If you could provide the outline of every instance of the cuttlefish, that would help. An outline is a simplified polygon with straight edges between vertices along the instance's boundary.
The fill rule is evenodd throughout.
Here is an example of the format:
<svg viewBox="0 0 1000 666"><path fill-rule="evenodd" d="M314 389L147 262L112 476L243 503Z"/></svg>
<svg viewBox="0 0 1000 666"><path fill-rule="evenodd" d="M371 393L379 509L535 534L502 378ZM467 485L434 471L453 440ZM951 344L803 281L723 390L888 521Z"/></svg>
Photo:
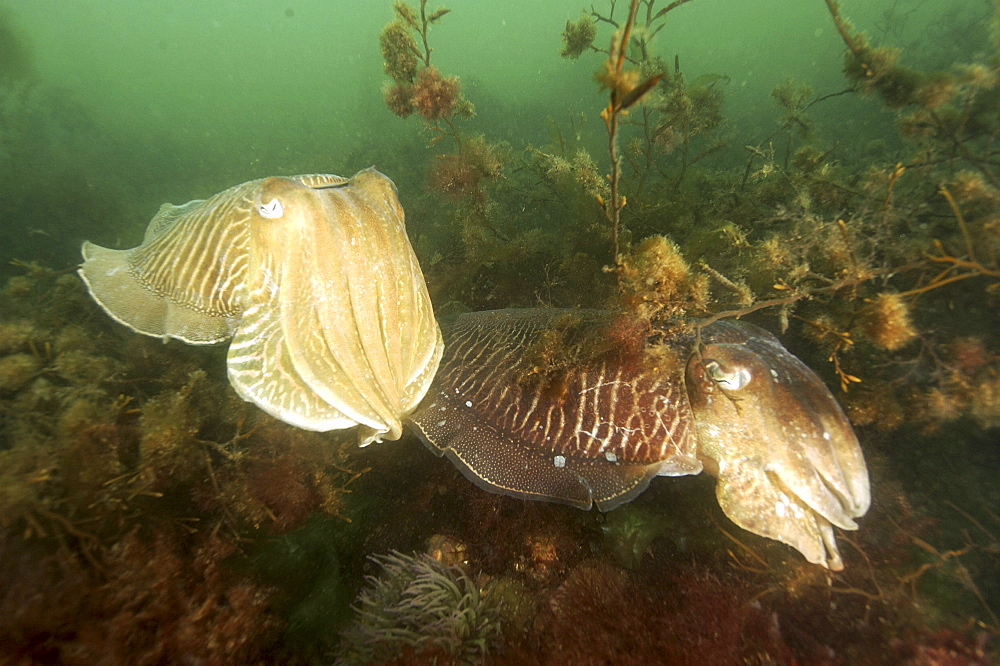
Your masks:
<svg viewBox="0 0 1000 666"><path fill-rule="evenodd" d="M359 443L400 438L405 423L437 454L446 456L481 488L518 497L610 510L638 496L654 477L708 473L717 477L717 498L725 514L744 529L792 545L810 561L835 570L843 567L833 528L852 530L870 503L868 475L860 447L848 420L821 380L764 329L731 320L703 326L681 324L653 332L624 315L598 311L506 310L461 315L448 323L446 351L419 265L406 236L403 212L391 180L369 168L348 179L327 174L253 180L204 200L160 207L139 247L116 251L85 242L80 273L94 299L112 318L140 333L200 345L232 340L228 353L228 376L238 395L293 426L322 431L359 426Z"/></svg>
<svg viewBox="0 0 1000 666"><path fill-rule="evenodd" d="M405 231L404 216L393 181L371 168L348 179L330 174L266 178L237 185L210 198L179 205L164 204L148 226L142 244L129 250L113 250L85 242L80 274L94 299L111 317L139 333L194 344L214 344L232 338L227 359L229 380L239 395L279 419L305 429L326 431L359 425L360 444L402 436L402 420L423 398L439 365L443 345L423 276Z"/></svg>
<svg viewBox="0 0 1000 666"><path fill-rule="evenodd" d="M445 326L446 351L438 374L425 400L407 421L431 450L450 459L471 480L484 489L523 498L559 502L586 509L594 505L605 512L629 501L646 489L653 477L708 473L717 477L716 494L724 514L745 530L786 543L800 551L808 561L836 570L844 568L832 526L851 531L870 504L869 480L863 455L849 421L823 382L768 331L739 321L720 321L701 328L680 326L672 333L636 334L643 329L608 312L531 309L472 313L458 316Z"/></svg>

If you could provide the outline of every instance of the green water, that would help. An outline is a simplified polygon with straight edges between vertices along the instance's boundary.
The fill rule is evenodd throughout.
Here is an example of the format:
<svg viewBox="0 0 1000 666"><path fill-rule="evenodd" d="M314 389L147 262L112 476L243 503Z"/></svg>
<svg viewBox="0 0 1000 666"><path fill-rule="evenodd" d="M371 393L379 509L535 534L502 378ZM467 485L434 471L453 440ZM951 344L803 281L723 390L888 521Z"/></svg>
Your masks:
<svg viewBox="0 0 1000 666"><path fill-rule="evenodd" d="M3 3L7 35L29 54L29 68L15 79L19 95L5 95L6 125L20 128L5 130L3 214L14 234L7 251L21 259L48 257L66 263L73 260L72 246L87 237L110 244L135 243L147 219L163 201L180 202L214 193L233 183L269 174L314 171L349 173L369 164L380 164L396 143L414 143L417 121L399 122L381 104L382 73L376 37L392 14L389 2L69 2L41 0ZM594 148L599 148L601 128L596 114L603 105L590 76L600 61L594 54L575 62L558 58L559 34L566 20L578 18L582 6L575 2L454 2L452 15L432 29L433 63L461 77L480 117L470 128L511 140L515 148L546 142L546 120L585 114L583 129ZM725 112L734 150L771 131L774 121L769 92L788 77L809 82L818 93L843 89L840 65L841 44L822 2L767 1L750 3L734 1L694 2L675 11L656 41L657 52L670 62L676 54L689 80L707 74L727 75ZM932 19L941 15L957 26L985 11L983 3L896 3L886 3L901 15L888 34L891 44L910 45L942 67L965 55L959 44L926 40L942 38ZM819 119L853 117L850 133L841 125L825 129L851 151L883 129L884 115L871 104L836 100L819 111ZM871 3L851 2L844 9L862 27L878 21L882 10ZM72 190L79 204L38 201L24 189ZM407 188L406 164L388 174ZM602 48L610 37L607 29L597 39Z"/></svg>

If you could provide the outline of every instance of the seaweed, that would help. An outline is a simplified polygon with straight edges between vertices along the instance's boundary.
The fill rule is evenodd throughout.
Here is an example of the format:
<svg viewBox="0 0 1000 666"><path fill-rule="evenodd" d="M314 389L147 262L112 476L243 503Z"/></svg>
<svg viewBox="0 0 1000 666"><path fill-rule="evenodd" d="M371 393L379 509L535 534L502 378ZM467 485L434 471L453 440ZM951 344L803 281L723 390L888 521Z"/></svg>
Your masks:
<svg viewBox="0 0 1000 666"><path fill-rule="evenodd" d="M1 629L3 659L15 663L89 663L109 661L120 663L158 663L196 658L211 663L229 663L270 648L283 622L267 610L273 590L231 575L220 563L236 549L233 543L217 534L202 533L193 543L179 538L168 529L144 537L135 529L102 554L102 571L90 569L66 551L53 551L38 542L25 543L5 529L1 537L5 558Z"/></svg>
<svg viewBox="0 0 1000 666"><path fill-rule="evenodd" d="M9 609L21 599L30 600L26 612L4 612L4 633L11 639L5 653L80 664L105 655L118 662L143 663L198 657L219 664L274 649L286 620L269 611L274 590L232 570L227 561L246 544L292 530L316 513L344 521L346 485L355 478L337 441L280 424L237 398L225 382L217 350L195 351L149 342L110 327L93 309L79 280L30 265L26 276L11 278L1 296L0 366L3 370L0 413L0 537L12 582L0 596L0 604Z"/></svg>

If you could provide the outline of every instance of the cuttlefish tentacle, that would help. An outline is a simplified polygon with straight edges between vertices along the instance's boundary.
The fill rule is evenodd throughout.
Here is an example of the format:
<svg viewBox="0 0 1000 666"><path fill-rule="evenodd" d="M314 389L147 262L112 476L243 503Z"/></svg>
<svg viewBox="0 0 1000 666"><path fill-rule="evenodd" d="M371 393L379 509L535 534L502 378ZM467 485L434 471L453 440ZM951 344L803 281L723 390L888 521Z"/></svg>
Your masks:
<svg viewBox="0 0 1000 666"><path fill-rule="evenodd" d="M866 513L870 503L868 474L858 440L834 397L814 373L767 332L743 323L724 323L708 336L706 346L689 360L686 382L699 433L699 453L707 470L718 475L717 495L721 506L731 520L752 532L788 543L802 552L808 560L838 570L843 567L831 525L850 530L858 528L854 519Z"/></svg>
<svg viewBox="0 0 1000 666"><path fill-rule="evenodd" d="M401 419L414 409L429 387L442 353L442 342L420 268L406 235L403 212L391 180L370 168L350 178L319 174L257 180L236 186L211 198L177 206L165 205L151 222L141 246L127 250L110 250L85 242L80 273L94 298L113 318L140 333L205 345L233 338L228 357L230 382L242 397L282 420L306 429L327 430L360 425L360 443L401 436Z"/></svg>

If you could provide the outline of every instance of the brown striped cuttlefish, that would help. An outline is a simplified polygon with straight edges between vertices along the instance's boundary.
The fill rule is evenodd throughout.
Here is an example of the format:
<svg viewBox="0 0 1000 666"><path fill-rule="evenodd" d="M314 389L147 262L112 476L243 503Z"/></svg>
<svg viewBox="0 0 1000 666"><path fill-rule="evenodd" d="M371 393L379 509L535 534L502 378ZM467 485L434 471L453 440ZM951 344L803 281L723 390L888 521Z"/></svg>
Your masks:
<svg viewBox="0 0 1000 666"><path fill-rule="evenodd" d="M870 504L868 472L858 441L843 411L820 379L766 330L738 321L720 321L704 327L699 335L686 329L653 342L640 337L640 344L622 344L610 333L616 316L606 312L528 309L462 314L445 325L445 354L435 382L408 422L433 452L446 456L481 488L518 497L610 510L638 496L655 476L680 476L707 472L717 477L717 498L726 516L746 530L792 545L810 561L838 571L843 568L832 526L851 531Z"/></svg>

